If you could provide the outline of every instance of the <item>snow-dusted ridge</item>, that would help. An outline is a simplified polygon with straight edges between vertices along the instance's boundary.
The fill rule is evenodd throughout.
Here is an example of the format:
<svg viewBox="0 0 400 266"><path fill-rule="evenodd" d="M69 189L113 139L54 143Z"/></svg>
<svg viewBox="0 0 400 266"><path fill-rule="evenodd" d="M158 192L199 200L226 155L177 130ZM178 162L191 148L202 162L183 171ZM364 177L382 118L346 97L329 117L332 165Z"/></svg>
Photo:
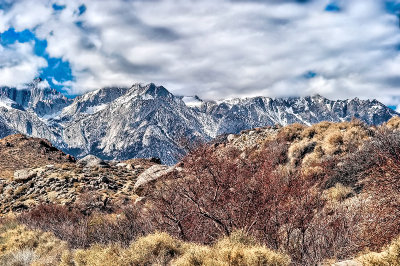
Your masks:
<svg viewBox="0 0 400 266"><path fill-rule="evenodd" d="M175 96L162 86L135 84L129 88L104 88L87 93L72 100L67 98L60 93L42 85L40 80L30 84L24 91L6 87L0 87L0 137L19 132L25 134L48 139L59 148L78 157L93 154L106 159L124 159L136 157L160 157L164 163L173 164L177 158L185 153L185 142L197 140L208 141L220 134L229 133L237 133L245 129L277 124L303 123L308 125L322 121L350 121L354 116L369 124L380 124L399 114L375 100L361 100L357 99L331 101L319 95L306 97L278 98L258 97L217 101L204 101L196 96Z"/></svg>

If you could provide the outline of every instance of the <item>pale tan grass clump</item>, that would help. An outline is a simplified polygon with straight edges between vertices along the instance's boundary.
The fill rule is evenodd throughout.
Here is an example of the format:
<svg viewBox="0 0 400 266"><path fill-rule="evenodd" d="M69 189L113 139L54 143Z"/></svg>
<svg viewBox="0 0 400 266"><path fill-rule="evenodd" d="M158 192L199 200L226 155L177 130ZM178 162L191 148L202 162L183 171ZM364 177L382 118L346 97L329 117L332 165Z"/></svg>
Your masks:
<svg viewBox="0 0 400 266"><path fill-rule="evenodd" d="M322 144L322 147L325 154L330 155L330 156L339 154L343 152L343 137L342 132L335 130L331 130L327 132L325 133L327 133Z"/></svg>
<svg viewBox="0 0 400 266"><path fill-rule="evenodd" d="M122 266L127 265L166 265L170 264L172 260L184 253L185 247L184 243L181 241L176 239L165 233L155 233L138 239L127 248L116 245L109 245L105 246L99 245L95 245L88 249L79 249L72 254L68 253L63 254L62 261L62 265L77 265L75 266L91 265L95 266L108 265Z"/></svg>
<svg viewBox="0 0 400 266"><path fill-rule="evenodd" d="M120 246L114 245L103 246L99 245L95 245L87 249L81 249L77 250L73 253L69 252L65 252L62 256L61 263L60 265L64 266L68 266L72 265L81 266L89 265L98 266L106 265L113 266L119 266L130 265L127 259L126 250Z"/></svg>
<svg viewBox="0 0 400 266"><path fill-rule="evenodd" d="M370 133L369 130L359 126L355 126L350 128L344 132L343 137L343 141L346 146L351 148L352 147L358 147L362 145L365 140L369 138Z"/></svg>
<svg viewBox="0 0 400 266"><path fill-rule="evenodd" d="M282 128L279 135L289 142L288 154L289 164L293 167L301 166L303 174L310 175L322 174L323 170L319 164L325 160L335 157L357 150L371 134L371 130L362 123L358 121L344 122L339 123L323 122L307 127L297 124Z"/></svg>
<svg viewBox="0 0 400 266"><path fill-rule="evenodd" d="M138 239L131 245L128 252L129 254L129 261L136 265L144 265L149 263L159 265L164 265L166 264L175 258L183 254L185 250L185 247L183 242L172 237L166 233L155 233Z"/></svg>
<svg viewBox="0 0 400 266"><path fill-rule="evenodd" d="M287 141L293 141L300 138L304 129L306 128L306 126L301 124L296 123L289 125L282 128L280 130L277 137L282 138Z"/></svg>
<svg viewBox="0 0 400 266"><path fill-rule="evenodd" d="M316 143L308 139L304 139L291 145L288 151L288 157L290 161L290 162L293 166L298 165L301 160L303 159L306 154L313 152L315 147Z"/></svg>
<svg viewBox="0 0 400 266"><path fill-rule="evenodd" d="M223 238L211 247L205 247L194 245L189 246L183 255L172 264L181 266L198 265L207 265L226 266L231 265L235 266L244 265L290 265L290 258L287 256L271 250L266 247L259 244L256 241L249 237L241 231L235 231L231 236Z"/></svg>
<svg viewBox="0 0 400 266"><path fill-rule="evenodd" d="M11 258L15 261L23 260L26 261L29 257L31 265L54 265L60 258L63 251L67 249L67 244L64 242L58 239L51 233L46 233L35 230L29 230L20 225L14 228L6 230L0 235L0 261L8 260Z"/></svg>
<svg viewBox="0 0 400 266"><path fill-rule="evenodd" d="M321 159L324 155L324 153L321 146L316 146L313 152L306 155L303 160L302 163L302 173L307 176L310 175L323 174L324 170L320 165Z"/></svg>
<svg viewBox="0 0 400 266"><path fill-rule="evenodd" d="M324 198L329 201L332 202L341 202L350 196L354 193L353 189L350 187L345 186L340 183L335 183L337 184L333 187L329 188L329 189L324 191Z"/></svg>
<svg viewBox="0 0 400 266"><path fill-rule="evenodd" d="M396 116L392 117L386 124L386 127L390 129L396 130L400 129L400 117Z"/></svg>
<svg viewBox="0 0 400 266"><path fill-rule="evenodd" d="M397 239L393 241L391 245L387 246L383 251L379 253L375 252L371 252L361 256L356 259L362 263L362 265L369 266L383 266L400 265L400 238L397 238Z"/></svg>
<svg viewBox="0 0 400 266"><path fill-rule="evenodd" d="M302 132L301 137L303 138L307 138L311 139L320 140L322 139L326 131L330 128L332 124L331 122L324 121L319 123L308 127Z"/></svg>
<svg viewBox="0 0 400 266"><path fill-rule="evenodd" d="M135 241L127 249L116 245L100 246L102 245L95 245L88 249L81 249L74 251L63 252L60 266L75 266L91 265L95 266L108 265L114 266L137 265L177 265L181 266L198 265L219 265L223 266L234 265L290 265L290 257L271 250L257 243L251 238L246 236L241 230L233 233L230 237L223 238L212 246L205 246L181 241L176 239L165 233L157 233L142 237Z"/></svg>

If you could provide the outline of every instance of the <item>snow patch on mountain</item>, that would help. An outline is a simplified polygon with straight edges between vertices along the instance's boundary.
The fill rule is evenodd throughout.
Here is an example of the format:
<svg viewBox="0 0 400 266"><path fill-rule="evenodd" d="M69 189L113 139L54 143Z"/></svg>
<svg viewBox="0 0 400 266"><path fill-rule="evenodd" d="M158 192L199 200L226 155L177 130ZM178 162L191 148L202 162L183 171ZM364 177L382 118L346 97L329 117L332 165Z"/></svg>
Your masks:
<svg viewBox="0 0 400 266"><path fill-rule="evenodd" d="M81 113L89 114L93 114L103 110L106 108L107 108L108 104L101 104L97 106L90 106L86 108L86 110Z"/></svg>
<svg viewBox="0 0 400 266"><path fill-rule="evenodd" d="M77 157L81 157L91 154L107 159L126 159L136 157L159 157L165 164L172 164L186 152L187 142L208 142L220 134L235 133L252 128L278 124L285 125L293 123L311 124L323 121L349 121L355 117L369 124L380 124L399 114L375 100L365 101L357 99L332 101L319 95L305 97L277 98L260 97L214 101L204 101L196 96L175 96L162 86L135 84L129 88L109 87L90 92L71 100L54 90L45 86L38 86L36 81L25 90L18 90L14 88L0 87L0 108L0 123L0 137L19 132L28 135L48 139L61 149Z"/></svg>
<svg viewBox="0 0 400 266"><path fill-rule="evenodd" d="M0 107L5 107L3 108L9 109L13 108L13 105L16 105L16 102L8 98L1 97L0 100Z"/></svg>

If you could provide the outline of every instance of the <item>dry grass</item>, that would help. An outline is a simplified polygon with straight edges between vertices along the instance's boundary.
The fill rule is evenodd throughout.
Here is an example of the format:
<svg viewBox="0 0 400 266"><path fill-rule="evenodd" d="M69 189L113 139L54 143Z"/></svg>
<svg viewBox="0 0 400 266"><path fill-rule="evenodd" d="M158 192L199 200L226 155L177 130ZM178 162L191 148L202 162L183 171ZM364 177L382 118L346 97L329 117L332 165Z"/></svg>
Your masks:
<svg viewBox="0 0 400 266"><path fill-rule="evenodd" d="M301 138L302 133L306 128L306 126L301 124L296 123L294 124L283 127L279 132L277 137L282 138L287 141L293 141L297 139Z"/></svg>
<svg viewBox="0 0 400 266"><path fill-rule="evenodd" d="M263 246L259 245L252 239L248 237L240 231L236 231L230 237L226 237L217 242L214 246L210 247L195 245L190 245L186 248L185 253L172 264L181 266L198 265L218 265L222 266L235 265L290 265L290 258L284 255L273 251Z"/></svg>
<svg viewBox="0 0 400 266"><path fill-rule="evenodd" d="M386 123L386 126L390 129L394 129L398 130L400 127L400 117L396 116L392 118Z"/></svg>
<svg viewBox="0 0 400 266"><path fill-rule="evenodd" d="M308 139L304 139L291 145L288 151L288 157L290 161L291 164L295 166L296 165L308 154L313 152L315 148L316 144L317 143L313 141Z"/></svg>
<svg viewBox="0 0 400 266"><path fill-rule="evenodd" d="M379 253L375 252L371 252L361 256L356 260L360 261L363 265L370 266L383 266L400 265L400 238L394 240L391 245L387 246L383 251Z"/></svg>
<svg viewBox="0 0 400 266"><path fill-rule="evenodd" d="M325 160L334 157L340 157L347 153L352 152L358 149L372 133L372 129L357 121L339 123L323 122L307 127L296 124L285 127L280 130L278 136L289 142L288 156L291 167L301 166L303 173L312 175L320 173L322 169L317 165Z"/></svg>
<svg viewBox="0 0 400 266"><path fill-rule="evenodd" d="M249 237L241 231L235 231L230 237L226 237L220 240L214 245L209 258L211 263L203 263L206 265L273 265L289 265L290 261L289 257L282 254L280 254L269 249L264 246L260 245L253 239Z"/></svg>
<svg viewBox="0 0 400 266"><path fill-rule="evenodd" d="M129 248L125 249L117 246L94 246L86 250L78 250L72 255L63 255L63 265L98 265L178 265L182 266L197 265L257 265L289 265L290 261L289 257L273 251L261 245L259 245L253 240L249 238L239 231L228 237L222 239L213 246L204 246L191 243L186 243L172 237L165 233L159 233L153 234L140 238L132 244Z"/></svg>
<svg viewBox="0 0 400 266"><path fill-rule="evenodd" d="M18 225L18 226L7 229L3 229L4 231L0 236L0 265L11 261L16 265L29 265L33 262L33 265L54 265L60 260L62 252L67 249L66 243L58 239L51 233L46 233L39 231L28 230L23 226ZM29 262L28 264L24 264L25 262Z"/></svg>
<svg viewBox="0 0 400 266"><path fill-rule="evenodd" d="M126 248L116 244L104 245L96 244L87 249L81 249L73 250L69 249L65 242L58 239L52 234L39 231L26 229L26 227L11 222L3 224L0 228L0 265L51 265L76 266L91 265L95 266L108 265L114 266L135 265L233 265L289 265L291 260L288 256L275 252L261 245L240 231L234 233L229 237L223 238L212 246L205 246L181 241L165 233L155 233L139 238Z"/></svg>
<svg viewBox="0 0 400 266"><path fill-rule="evenodd" d="M353 189L351 187L347 187L343 185L340 183L335 183L337 184L333 187L325 191L324 192L324 198L331 202L340 202L344 200L350 196L354 193Z"/></svg>

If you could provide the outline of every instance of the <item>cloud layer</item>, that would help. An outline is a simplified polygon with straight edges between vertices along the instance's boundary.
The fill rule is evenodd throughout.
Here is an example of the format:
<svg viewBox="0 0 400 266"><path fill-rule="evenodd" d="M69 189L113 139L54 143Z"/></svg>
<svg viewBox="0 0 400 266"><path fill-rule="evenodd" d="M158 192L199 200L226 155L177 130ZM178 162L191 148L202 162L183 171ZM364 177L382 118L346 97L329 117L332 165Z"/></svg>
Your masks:
<svg viewBox="0 0 400 266"><path fill-rule="evenodd" d="M135 82L153 82L165 86L174 93L189 95L196 94L207 99L261 95L274 97L319 94L333 99L350 97L377 98L387 104L396 105L400 104L400 37L399 22L396 14L399 1L355 0L350 1L302 0L267 1L223 0L125 0L79 1L20 0L4 2L0 11L0 33L12 27L17 31L30 30L40 39L47 40L46 51L51 58L60 58L70 66L73 79L64 82L72 95L106 86L128 86ZM0 61L0 82L11 85L28 81L45 66L46 62L35 54L30 43L17 43L0 51L6 54Z"/></svg>

